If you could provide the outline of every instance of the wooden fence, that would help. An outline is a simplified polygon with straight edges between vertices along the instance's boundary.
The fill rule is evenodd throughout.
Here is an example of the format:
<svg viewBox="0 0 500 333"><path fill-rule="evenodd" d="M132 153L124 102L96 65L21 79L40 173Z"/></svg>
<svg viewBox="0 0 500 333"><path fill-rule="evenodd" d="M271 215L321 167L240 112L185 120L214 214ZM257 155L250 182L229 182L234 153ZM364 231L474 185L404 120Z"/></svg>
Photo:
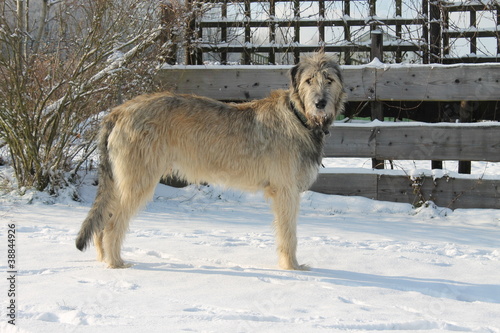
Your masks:
<svg viewBox="0 0 500 333"><path fill-rule="evenodd" d="M447 63L468 62L498 62L500 51L500 32L498 28L500 24L500 2L496 0L492 1L443 2L441 8L441 29L436 29L437 34L441 33L442 47L441 59L435 62ZM467 40L469 50L469 54L461 57L450 57L451 40L457 40L459 39ZM485 38L491 38L496 39L496 52L488 56L479 52L481 40ZM460 12L468 16L469 26L461 28L455 28L451 27L453 23L449 16ZM478 24L479 22L479 17L483 16L486 11L491 11L494 15L496 19L496 28L494 23L487 28L480 28Z"/></svg>
<svg viewBox="0 0 500 333"><path fill-rule="evenodd" d="M306 0L187 0L186 4L191 17L182 36L185 48L184 59L178 61L187 64L202 64L204 60L218 61L225 65L229 60L229 55L238 54L238 61L243 64L258 64L297 63L301 53L322 50L340 53L342 63L348 64L365 63L364 59L360 59L359 53L373 53L374 46L380 49L379 59L390 54L394 62L402 62L406 54L413 54L417 59L411 60L420 63L496 62L500 53L499 33L500 17L500 5L497 0L469 1L412 0L405 3L401 0ZM465 41L471 51L465 56L458 56L453 53L458 40ZM486 37L496 39L496 49L485 52L481 39ZM468 26L463 27L463 22L455 22L455 13L462 13L467 16ZM496 20L485 28L483 19L486 12L492 13L492 20ZM385 36L369 36L370 32L381 30ZM166 10L164 15L166 23L172 15Z"/></svg>
<svg viewBox="0 0 500 333"><path fill-rule="evenodd" d="M363 157L378 160L444 160L500 162L500 124L496 122L465 124L440 123L436 124L410 123L403 124L375 122L368 125L335 124L325 144L325 157ZM500 101L500 64L422 65L388 65L374 63L364 66L342 66L349 101L377 102L398 100L427 101ZM346 195L359 195L374 199L410 203L416 205L430 199L440 206L452 208L500 208L500 179L475 178L468 176L431 175L431 169L423 174L406 174L402 171L364 169L360 170L330 169L321 172L317 182L312 186L312 190L324 193ZM165 66L157 78L166 88L181 93L194 93L222 100L241 101L265 97L272 89L288 88L290 66Z"/></svg>
<svg viewBox="0 0 500 333"><path fill-rule="evenodd" d="M380 122L374 125L335 124L325 144L325 157L367 157L379 160L442 160L479 161L500 162L500 123L452 124L429 124L421 123L415 126L411 123L397 125ZM347 195L357 195L379 200L410 203L416 205L429 200L434 201L437 205L452 208L500 208L500 175L495 179L476 179L460 175L450 176L438 171L413 172L380 170L343 170L329 169L321 174L311 189L320 193Z"/></svg>

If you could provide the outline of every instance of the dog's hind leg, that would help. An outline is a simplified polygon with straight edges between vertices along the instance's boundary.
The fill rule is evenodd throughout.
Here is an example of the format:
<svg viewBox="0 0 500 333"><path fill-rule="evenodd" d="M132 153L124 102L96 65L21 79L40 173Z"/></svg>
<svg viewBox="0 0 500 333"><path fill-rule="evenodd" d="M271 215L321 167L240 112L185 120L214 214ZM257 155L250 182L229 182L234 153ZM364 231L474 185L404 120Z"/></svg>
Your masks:
<svg viewBox="0 0 500 333"><path fill-rule="evenodd" d="M116 173L119 197L116 206L110 219L103 230L102 242L102 246L104 254L104 260L110 268L124 268L132 266L125 264L121 257L121 248L132 217L152 198L156 186L160 178L160 172L155 172L149 168L134 169L122 164L126 169Z"/></svg>
<svg viewBox="0 0 500 333"><path fill-rule="evenodd" d="M102 247L104 256L104 260L108 265L109 268L124 268L132 266L130 264L125 264L121 257L121 247L126 234L131 216L127 212L118 211L108 222L102 233L103 233L102 242ZM122 209L122 207L117 207L117 209Z"/></svg>
<svg viewBox="0 0 500 333"><path fill-rule="evenodd" d="M103 262L105 259L103 245L103 232L102 230L94 234L93 238L95 247L97 252L97 260Z"/></svg>
<svg viewBox="0 0 500 333"><path fill-rule="evenodd" d="M296 258L297 242L296 232L297 226L297 219L300 202L300 194L298 190L286 188L268 188L265 194L273 199L272 206L275 218L274 224L277 242L277 250L279 258L279 265L282 269L295 270L309 270L308 266L304 265L299 265Z"/></svg>

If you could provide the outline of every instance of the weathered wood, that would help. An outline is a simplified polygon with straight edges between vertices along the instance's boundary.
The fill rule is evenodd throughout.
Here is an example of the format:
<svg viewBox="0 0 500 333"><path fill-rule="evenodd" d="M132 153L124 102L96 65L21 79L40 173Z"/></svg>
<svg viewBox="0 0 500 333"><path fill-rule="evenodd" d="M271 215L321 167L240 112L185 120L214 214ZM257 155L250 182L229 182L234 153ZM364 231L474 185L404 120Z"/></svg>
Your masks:
<svg viewBox="0 0 500 333"><path fill-rule="evenodd" d="M413 186L416 183L408 176L380 175L377 179L377 200L394 202L409 203L413 205L419 205L422 198Z"/></svg>
<svg viewBox="0 0 500 333"><path fill-rule="evenodd" d="M426 201L433 201L436 205L453 209L462 208L485 208L500 209L500 180L488 180L453 178L449 177L433 179L427 175L417 179L413 179L408 176L398 175L346 173L325 173L319 175L318 179L310 190L326 194L363 196L372 199L386 201L408 203L418 206Z"/></svg>
<svg viewBox="0 0 500 333"><path fill-rule="evenodd" d="M330 174L319 174L318 178L311 188L311 190L321 193L354 196L361 196L373 199L377 199L377 181L378 175L374 174L356 174L355 176L352 174L347 174L339 173L341 174L332 173Z"/></svg>
<svg viewBox="0 0 500 333"><path fill-rule="evenodd" d="M216 53L220 52L237 53L242 53L246 52L253 53L267 53L273 50L279 53L289 53L292 48L294 53L297 52L301 54L316 52L323 50L328 53L351 52L369 52L370 46L366 44L329 44L325 45L315 44L308 45L304 44L299 44L296 46L291 47L287 44L262 44L258 46L251 44L234 44L222 43L204 43L196 44L197 49L205 53ZM410 51L415 51L415 45L408 42L403 42L401 43L384 45L384 49L389 52L398 50L412 52Z"/></svg>
<svg viewBox="0 0 500 333"><path fill-rule="evenodd" d="M478 101L491 101L500 100L500 63L496 64L428 65L389 65L343 66L343 74L349 101L394 101L457 101L461 100ZM284 88L288 87L289 79L288 72L291 66L166 66L160 72L156 78L169 89L182 93L194 93L222 100L244 100L261 98L267 96L272 89Z"/></svg>
<svg viewBox="0 0 500 333"><path fill-rule="evenodd" d="M241 101L262 98L268 95L271 90L278 89L287 89L290 81L289 72L291 66L165 66L158 74L155 79L162 84L165 88L179 93L196 94L221 100ZM349 100L358 101L375 100L375 88L376 70L372 67L363 66L354 71L344 69L345 89L349 96Z"/></svg>
<svg viewBox="0 0 500 333"><path fill-rule="evenodd" d="M342 76L343 74L344 85L349 101L372 101L376 100L376 70L374 67L362 66L344 66ZM357 67L357 71L352 69Z"/></svg>
<svg viewBox="0 0 500 333"><path fill-rule="evenodd" d="M372 61L377 59L381 62L385 61L384 60L383 43L383 31L377 28L377 24L371 24L371 50L370 57ZM384 110L382 102L378 101L371 101L371 120L377 120L384 121ZM385 162L382 159L372 158L372 168L377 169L384 169ZM370 0L370 11L372 15L375 15L376 0Z"/></svg>
<svg viewBox="0 0 500 333"><path fill-rule="evenodd" d="M469 65L463 64L461 65L441 65L391 66L378 69L376 75L376 98L380 100L401 100L434 101L467 100L474 101L479 100L483 101L500 99L500 64Z"/></svg>
<svg viewBox="0 0 500 333"><path fill-rule="evenodd" d="M329 136L326 137L324 149L324 157L374 157L376 154L376 143L375 139L376 135L376 128L370 127L360 127L348 125L343 125L334 124Z"/></svg>
<svg viewBox="0 0 500 333"><path fill-rule="evenodd" d="M330 132L332 134L326 139L325 150L325 157L364 157L385 160L451 160L500 162L500 124L464 126L464 124L428 125L374 126L374 127L343 124L336 124Z"/></svg>
<svg viewBox="0 0 500 333"><path fill-rule="evenodd" d="M405 18L401 17L389 18L384 18L381 20L377 17L368 17L366 18L354 18L332 19L325 19L320 22L316 19L310 19L304 18L300 19L280 19L276 18L272 19L253 19L247 24L253 28L266 28L270 26L281 27L287 28L296 23L300 23L300 27L317 27L320 23L324 26L338 27L347 26L345 25L352 27L369 25L374 22L379 23L383 22L384 25L421 25L427 22L422 18ZM204 28L219 28L222 26L232 28L244 27L247 23L242 20L226 19L228 20L205 20L200 22L199 25ZM417 46L414 45L413 49L417 51Z"/></svg>
<svg viewBox="0 0 500 333"><path fill-rule="evenodd" d="M451 178L438 178L434 180L427 178L423 184L421 191L424 198L429 198L439 206L453 208L451 209L462 208L491 208L500 209L500 180L483 180L473 179Z"/></svg>
<svg viewBox="0 0 500 333"><path fill-rule="evenodd" d="M227 66L227 68L219 66L210 67L204 66L172 66L161 71L156 78L168 89L179 93L194 94L213 98L221 100L248 100L261 98L268 95L271 90L288 88L289 79L288 72L289 68L281 66L269 66L265 70L259 65L260 70L251 69L254 66Z"/></svg>
<svg viewBox="0 0 500 333"><path fill-rule="evenodd" d="M429 10L430 16L429 27L429 40L430 42L429 46L430 52L430 56L429 63L439 63L442 58L441 49L442 44L441 35L441 14L440 7L441 3L438 1L429 1Z"/></svg>

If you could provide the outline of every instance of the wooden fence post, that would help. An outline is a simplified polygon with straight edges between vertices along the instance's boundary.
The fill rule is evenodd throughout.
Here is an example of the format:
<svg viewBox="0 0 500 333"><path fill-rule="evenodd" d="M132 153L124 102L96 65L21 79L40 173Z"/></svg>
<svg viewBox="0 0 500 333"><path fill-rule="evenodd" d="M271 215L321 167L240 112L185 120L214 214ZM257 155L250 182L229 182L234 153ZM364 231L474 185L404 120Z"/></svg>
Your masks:
<svg viewBox="0 0 500 333"><path fill-rule="evenodd" d="M430 21L429 26L429 63L440 63L442 58L441 49L442 44L441 41L441 26L442 22L441 17L440 0L429 0L429 14L430 12L429 21ZM430 107L436 108L438 114L437 121L440 121L442 117L441 106L441 102L435 102L437 103L432 103ZM432 160L431 163L431 169L443 169L443 162Z"/></svg>
<svg viewBox="0 0 500 333"><path fill-rule="evenodd" d="M496 13L496 22L497 28L500 24L500 4L498 1L495 5ZM497 55L500 54L500 38L497 38Z"/></svg>
<svg viewBox="0 0 500 333"><path fill-rule="evenodd" d="M426 19L422 26L422 33L424 42L422 57L422 63L424 64L428 64L430 59L429 48L429 28L428 24L429 20L429 9L428 0L422 0L422 14Z"/></svg>
<svg viewBox="0 0 500 333"><path fill-rule="evenodd" d="M441 15L441 1L437 0L430 0L430 35L429 41L430 57L430 63L441 63L441 45L442 47L441 38L441 26L442 22Z"/></svg>
<svg viewBox="0 0 500 333"><path fill-rule="evenodd" d="M459 112L460 122L472 122L473 103L466 101L461 101L460 106ZM458 161L458 173L471 174L471 161ZM470 54L477 54L477 37L472 37L470 41ZM477 28L476 12L474 9L469 12L470 14L470 26L476 28Z"/></svg>
<svg viewBox="0 0 500 333"><path fill-rule="evenodd" d="M396 0L396 15L397 17L401 17L402 15L402 0ZM401 24L397 24L395 29L396 37L399 39L401 39L402 35L402 26ZM396 63L401 63L403 59L402 58L402 52L399 48L396 52Z"/></svg>
<svg viewBox="0 0 500 333"><path fill-rule="evenodd" d="M371 31L371 50L370 57L372 61L376 58L378 58L382 63L383 61L383 31L378 29L376 29Z"/></svg>
<svg viewBox="0 0 500 333"><path fill-rule="evenodd" d="M293 0L294 10L294 45L294 63L298 63L300 60L300 52L297 47L299 45L300 41L300 0Z"/></svg>
<svg viewBox="0 0 500 333"><path fill-rule="evenodd" d="M376 58L383 63L383 32L377 29L371 31L371 59L373 60ZM382 103L376 100L376 101L371 102L371 119L383 121L384 117L383 107ZM384 160L380 160L373 158L372 161L372 168L377 169L384 169Z"/></svg>
<svg viewBox="0 0 500 333"><path fill-rule="evenodd" d="M176 16L172 3L162 3L160 9L161 7L161 17L162 31L159 39L162 45L166 44L170 41L169 47L163 52L162 56L164 60L167 64L175 64L177 60L177 43L178 41L175 34L173 32L173 22L175 22Z"/></svg>
<svg viewBox="0 0 500 333"><path fill-rule="evenodd" d="M463 101L460 104L459 115L461 124L462 123L471 122L472 118L473 108L473 102ZM458 172L461 173L466 174L470 174L471 172L471 161L459 161L458 164Z"/></svg>
<svg viewBox="0 0 500 333"><path fill-rule="evenodd" d="M222 43L227 43L228 38L227 33L227 25L223 25L221 28L221 39ZM227 0L224 0L221 7L221 16L223 20L227 20ZM228 54L226 49L222 50L221 51L221 64L226 65L228 60Z"/></svg>
<svg viewBox="0 0 500 333"><path fill-rule="evenodd" d="M319 5L319 20L318 24L319 40L319 44L323 45L324 47L325 39L325 28L324 24L325 14L325 0L319 0L318 7Z"/></svg>
<svg viewBox="0 0 500 333"><path fill-rule="evenodd" d="M194 45L194 41L196 25L196 15L192 0L186 0L186 9L189 15L189 16L185 33L186 43L184 50L184 58L186 65L192 65L196 64L196 57L195 55L196 49Z"/></svg>
<svg viewBox="0 0 500 333"><path fill-rule="evenodd" d="M373 60L376 58L383 63L383 31L379 29L377 23L372 23L370 27L371 31L371 40L370 59ZM383 107L382 103L376 100L370 103L371 107L371 120L377 120L384 121ZM384 169L384 160L379 160L375 158L372 158L372 168L377 169ZM369 16L374 17L376 14L376 0L370 0ZM377 98L376 91L375 93L375 98Z"/></svg>
<svg viewBox="0 0 500 333"><path fill-rule="evenodd" d="M245 21L244 32L245 47L244 49L243 62L246 66L247 65L251 64L251 50L248 49L248 45L250 45L251 39L251 30L250 26L251 16L251 4L250 0L244 0Z"/></svg>
<svg viewBox="0 0 500 333"><path fill-rule="evenodd" d="M276 64L276 58L275 56L276 54L274 45L276 41L276 25L275 23L276 15L275 0L270 0L269 5L269 15L271 19L269 21L269 37L270 43L272 46L271 50L270 50L268 55L269 59L269 64Z"/></svg>
<svg viewBox="0 0 500 333"><path fill-rule="evenodd" d="M351 32L349 24L345 21L344 22L344 39L347 41L351 42ZM349 66L352 62L351 56L351 52L347 49L344 53L345 64ZM350 0L344 0L344 15L349 16L350 16Z"/></svg>

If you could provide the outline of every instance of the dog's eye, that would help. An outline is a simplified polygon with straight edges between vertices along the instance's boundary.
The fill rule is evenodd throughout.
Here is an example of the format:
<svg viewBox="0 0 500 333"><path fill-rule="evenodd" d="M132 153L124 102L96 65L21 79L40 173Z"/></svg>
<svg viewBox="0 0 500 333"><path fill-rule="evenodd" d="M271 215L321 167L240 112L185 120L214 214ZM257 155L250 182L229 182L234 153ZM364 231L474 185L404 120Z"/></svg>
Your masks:
<svg viewBox="0 0 500 333"><path fill-rule="evenodd" d="M313 79L310 78L305 81L308 85L311 85L311 80Z"/></svg>
<svg viewBox="0 0 500 333"><path fill-rule="evenodd" d="M333 79L327 78L327 80L326 80L328 85L331 85L333 83Z"/></svg>

